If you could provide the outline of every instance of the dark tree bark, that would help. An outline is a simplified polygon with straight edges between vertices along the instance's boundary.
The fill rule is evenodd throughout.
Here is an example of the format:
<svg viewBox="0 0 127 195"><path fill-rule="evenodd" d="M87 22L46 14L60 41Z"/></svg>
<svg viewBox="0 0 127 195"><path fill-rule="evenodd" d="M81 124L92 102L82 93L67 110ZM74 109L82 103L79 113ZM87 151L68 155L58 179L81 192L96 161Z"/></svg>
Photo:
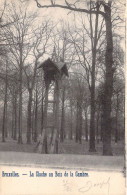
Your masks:
<svg viewBox="0 0 127 195"><path fill-rule="evenodd" d="M14 132L13 139L16 140L17 138L17 117L18 119L17 114L17 106L18 108L17 103L17 92L15 89L14 102Z"/></svg>
<svg viewBox="0 0 127 195"><path fill-rule="evenodd" d="M88 143L88 124L87 113L87 109L85 112L85 134L86 140Z"/></svg>
<svg viewBox="0 0 127 195"><path fill-rule="evenodd" d="M6 132L6 128L5 130L6 126L5 124L6 120L6 115L7 101L7 87L5 83L5 93L4 102L3 115L3 119L2 132L2 142L5 142Z"/></svg>
<svg viewBox="0 0 127 195"><path fill-rule="evenodd" d="M6 115L5 117L6 111L6 94L5 96L4 102L3 115L3 119L2 132L2 142L5 142L5 123Z"/></svg>
<svg viewBox="0 0 127 195"><path fill-rule="evenodd" d="M79 110L79 142L81 145L82 141L82 107L80 103Z"/></svg>
<svg viewBox="0 0 127 195"><path fill-rule="evenodd" d="M41 136L43 131L44 125L44 83L43 79L42 80L42 84L41 82L42 88L42 90L41 99L42 97L41 102ZM41 77L42 79L43 77L43 71L41 71Z"/></svg>
<svg viewBox="0 0 127 195"><path fill-rule="evenodd" d="M102 112L101 114L101 134L100 132L101 136L101 140L103 143L103 138L104 126L104 117Z"/></svg>
<svg viewBox="0 0 127 195"><path fill-rule="evenodd" d="M111 102L113 87L113 68L112 70L113 58L112 54L113 52L113 48L112 31L111 14L111 1L109 1L108 5L105 5L105 14L106 32L106 38L107 44L105 56L106 75L105 77L104 94L104 103L103 107L104 123L103 142L103 155L112 155L111 142L111 103L113 102Z"/></svg>
<svg viewBox="0 0 127 195"><path fill-rule="evenodd" d="M36 85L36 93L35 98L36 96L35 103L35 120L34 133L34 142L37 142L38 130L38 97L37 84Z"/></svg>
<svg viewBox="0 0 127 195"><path fill-rule="evenodd" d="M8 137L6 135L7 131L6 127L7 128L6 122L7 123L6 119L7 115L6 117L7 113L7 91L8 85L7 70L7 61L6 63L6 70L5 85L5 89L4 102L3 113L3 117L2 132L2 142L5 142L5 137Z"/></svg>
<svg viewBox="0 0 127 195"><path fill-rule="evenodd" d="M20 42L19 46L20 44L19 48L20 46L20 57L19 72L19 110L18 121L18 125L19 131L18 134L19 132L18 137L18 143L21 144L22 144L22 81L23 69L22 54L22 46Z"/></svg>
<svg viewBox="0 0 127 195"><path fill-rule="evenodd" d="M76 111L76 130L75 141L78 142L79 140L79 105L77 100Z"/></svg>
<svg viewBox="0 0 127 195"><path fill-rule="evenodd" d="M8 104L6 102L5 111L5 136L7 139L8 135L8 116L7 112Z"/></svg>
<svg viewBox="0 0 127 195"><path fill-rule="evenodd" d="M97 111L97 115L96 124L96 138L98 144L99 142L99 121L100 115L99 111Z"/></svg>
<svg viewBox="0 0 127 195"><path fill-rule="evenodd" d="M13 85L12 94L12 112L11 125L11 137L14 138L14 134L15 120L15 88Z"/></svg>
<svg viewBox="0 0 127 195"><path fill-rule="evenodd" d="M41 134L42 136L43 128L43 122L44 124L43 120L44 122L44 116L43 118L44 114L44 104L43 106L44 102L44 99L42 94L41 108Z"/></svg>
<svg viewBox="0 0 127 195"><path fill-rule="evenodd" d="M31 144L31 140L32 126L32 120L31 122L32 113L31 108L32 110L32 89L30 88L28 89L29 95L28 103L27 114L27 144Z"/></svg>
<svg viewBox="0 0 127 195"><path fill-rule="evenodd" d="M8 80L7 73L8 75L7 66L7 61L6 64L6 79L5 82L6 82L5 86L6 84L5 89L5 94L6 92L5 97L6 95L5 100L5 136L7 139L8 135L8 114L7 113L8 105L7 100L8 102Z"/></svg>
<svg viewBox="0 0 127 195"><path fill-rule="evenodd" d="M58 121L59 117L59 88L60 90L59 85L60 80L59 79L55 81L54 97L54 111L55 109L54 118L54 130L52 140L50 149L50 153L58 153L58 145L59 129L59 119Z"/></svg>
<svg viewBox="0 0 127 195"><path fill-rule="evenodd" d="M12 94L13 92L12 97L12 112L11 125L11 138L15 137L14 136L14 87L13 85Z"/></svg>
<svg viewBox="0 0 127 195"><path fill-rule="evenodd" d="M91 80L91 85L90 89L91 99L91 110L90 114L91 112L90 123L90 135L89 150L90 152L94 152L96 151L95 146L95 73L96 61L96 57L97 49L96 51L97 45L97 38L98 22L98 14L99 8L98 6L96 14L95 31L95 35L94 35L93 34L93 30L92 23L91 12L90 15L90 21L91 37L92 53L92 63ZM93 40L93 36L94 36L94 41ZM91 10L91 5L90 8Z"/></svg>
<svg viewBox="0 0 127 195"><path fill-rule="evenodd" d="M117 100L116 105L116 120L115 124L116 122L115 129L115 143L117 143L119 139L118 134L118 117L119 103L119 94L117 94L117 97L116 102Z"/></svg>
<svg viewBox="0 0 127 195"><path fill-rule="evenodd" d="M19 116L18 121L18 125L19 131L18 134L19 132L18 137L18 143L21 144L22 144L22 72L20 69L20 77L19 92L19 113L18 118Z"/></svg>
<svg viewBox="0 0 127 195"><path fill-rule="evenodd" d="M11 125L11 138L15 137L14 136L14 109L12 104L12 112Z"/></svg>
<svg viewBox="0 0 127 195"><path fill-rule="evenodd" d="M32 113L32 140L34 140L34 135L35 121L35 108L36 102L35 104L36 99L35 101L35 94L34 97L34 101Z"/></svg>
<svg viewBox="0 0 127 195"><path fill-rule="evenodd" d="M61 123L60 136L60 141L63 142L64 140L64 136L65 132L64 134L65 122L65 104L64 106L65 100L65 89L63 86L62 97L62 108L61 119Z"/></svg>
<svg viewBox="0 0 127 195"><path fill-rule="evenodd" d="M76 142L79 142L81 145L82 139L82 105L80 100L80 104L78 100L77 99L77 103L76 118Z"/></svg>
<svg viewBox="0 0 127 195"><path fill-rule="evenodd" d="M72 104L70 100L70 107L71 115L70 128L70 138L72 141L73 137L73 120L72 122L73 118L73 113Z"/></svg>
<svg viewBox="0 0 127 195"><path fill-rule="evenodd" d="M43 152L44 150L44 153L48 154L46 153L48 153L47 142L47 135L46 131L47 125L47 116L48 112L47 114L48 104L48 95L50 83L47 81L45 84L46 88L45 86L45 100L44 109L44 113L43 118L44 116L43 120L44 119L43 127L42 138L42 154Z"/></svg>

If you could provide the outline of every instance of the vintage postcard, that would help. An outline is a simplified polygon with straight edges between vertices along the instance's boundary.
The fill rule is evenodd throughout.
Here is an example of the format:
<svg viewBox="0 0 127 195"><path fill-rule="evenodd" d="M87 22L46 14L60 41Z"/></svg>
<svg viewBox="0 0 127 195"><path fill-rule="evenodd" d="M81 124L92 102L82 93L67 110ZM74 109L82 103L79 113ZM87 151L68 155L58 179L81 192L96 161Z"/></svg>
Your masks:
<svg viewBox="0 0 127 195"><path fill-rule="evenodd" d="M0 194L3 195L117 195L126 195L126 135L125 130L126 122L125 118L126 104L126 100L125 79L127 75L125 70L126 60L126 48L125 44L126 40L126 0L12 0L0 0L0 125Z"/></svg>

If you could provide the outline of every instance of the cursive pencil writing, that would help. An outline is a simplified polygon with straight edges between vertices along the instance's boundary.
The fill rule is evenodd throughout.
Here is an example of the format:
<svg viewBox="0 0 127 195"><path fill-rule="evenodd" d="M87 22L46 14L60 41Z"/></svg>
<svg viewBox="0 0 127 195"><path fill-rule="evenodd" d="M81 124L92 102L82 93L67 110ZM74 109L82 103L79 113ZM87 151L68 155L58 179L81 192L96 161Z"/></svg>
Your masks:
<svg viewBox="0 0 127 195"><path fill-rule="evenodd" d="M63 186L65 191L68 192L77 191L82 194L84 194L89 191L96 188L97 190L97 188L101 190L101 189L104 190L102 189L107 189L107 195L109 195L110 185L110 177L107 178L103 180L98 182L94 182L90 180L89 180L85 182L84 183L80 188L78 187L79 188L75 187L78 189L75 189L74 185L71 185L73 184L67 181L68 180L63 180Z"/></svg>
<svg viewBox="0 0 127 195"><path fill-rule="evenodd" d="M110 185L110 177L109 177L105 180L103 180L96 183L94 183L91 181L87 181L83 186L78 189L79 192L84 193L88 191L93 188L98 188L102 189L103 187L107 187L107 194L109 195Z"/></svg>

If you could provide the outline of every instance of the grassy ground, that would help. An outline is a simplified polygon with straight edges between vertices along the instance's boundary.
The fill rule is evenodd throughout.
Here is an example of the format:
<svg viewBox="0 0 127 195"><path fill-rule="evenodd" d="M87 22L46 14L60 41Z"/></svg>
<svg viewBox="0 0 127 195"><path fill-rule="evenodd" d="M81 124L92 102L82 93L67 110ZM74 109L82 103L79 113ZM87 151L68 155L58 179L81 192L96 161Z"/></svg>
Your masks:
<svg viewBox="0 0 127 195"><path fill-rule="evenodd" d="M77 154L84 155L82 154L89 155L101 155L102 153L102 142L98 143L96 143L96 152L93 153L89 152L89 143L84 140L83 139L82 144L77 143L76 144L74 140L64 140L64 142L63 143L59 143L59 154ZM6 138L6 142L3 143L0 137L0 151L10 151L23 152L34 153L36 144L35 143L29 144L31 145L26 144L26 140L24 138L23 143L24 144L18 144L17 141L16 141L11 138ZM112 147L114 157L115 156L120 156L124 155L124 143L121 141L119 141L116 145L113 140L112 143ZM37 151L35 152L37 153L39 152Z"/></svg>
<svg viewBox="0 0 127 195"><path fill-rule="evenodd" d="M98 143L100 144L96 143L96 152L93 153L89 152L89 142L83 141L82 140L82 144L76 143L74 141L70 141L66 140L64 143L60 144L60 150L61 148L63 149L59 152L62 153L77 154L96 155L101 155L102 153L102 142ZM113 141L112 143L112 148L114 157L115 156L124 155L124 144L122 142L118 142L116 145Z"/></svg>

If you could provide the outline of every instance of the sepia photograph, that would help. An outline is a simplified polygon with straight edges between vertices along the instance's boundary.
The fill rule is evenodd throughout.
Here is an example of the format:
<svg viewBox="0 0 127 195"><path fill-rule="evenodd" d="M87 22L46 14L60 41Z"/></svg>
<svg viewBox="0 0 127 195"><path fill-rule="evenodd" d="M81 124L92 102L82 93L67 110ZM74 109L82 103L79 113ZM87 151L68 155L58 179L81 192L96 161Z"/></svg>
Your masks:
<svg viewBox="0 0 127 195"><path fill-rule="evenodd" d="M95 195L126 195L126 158L125 107L126 101L125 96L126 60L126 0L0 0L0 125L0 195L78 195L82 194Z"/></svg>

